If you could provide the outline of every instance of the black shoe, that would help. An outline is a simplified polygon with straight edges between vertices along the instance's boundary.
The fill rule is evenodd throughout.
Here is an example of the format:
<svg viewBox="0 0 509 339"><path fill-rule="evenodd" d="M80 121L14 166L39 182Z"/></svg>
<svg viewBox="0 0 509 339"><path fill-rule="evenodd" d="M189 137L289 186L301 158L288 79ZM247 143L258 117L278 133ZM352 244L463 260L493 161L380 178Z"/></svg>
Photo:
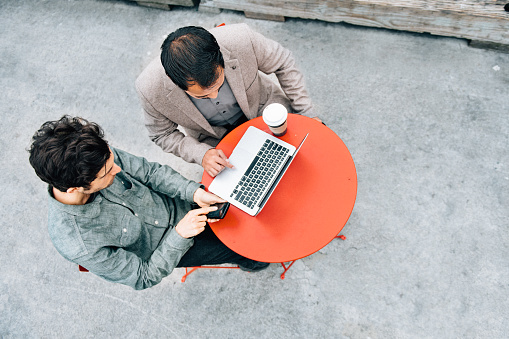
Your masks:
<svg viewBox="0 0 509 339"><path fill-rule="evenodd" d="M250 263L249 267L238 264L239 268L243 271L250 272L258 272L263 270L269 267L270 263L261 262L253 261L254 262Z"/></svg>

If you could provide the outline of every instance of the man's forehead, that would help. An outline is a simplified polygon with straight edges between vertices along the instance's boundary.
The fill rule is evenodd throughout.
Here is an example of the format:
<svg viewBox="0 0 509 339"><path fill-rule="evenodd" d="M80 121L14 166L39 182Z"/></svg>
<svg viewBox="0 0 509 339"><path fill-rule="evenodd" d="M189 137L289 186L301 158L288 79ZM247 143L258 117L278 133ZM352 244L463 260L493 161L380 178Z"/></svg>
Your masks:
<svg viewBox="0 0 509 339"><path fill-rule="evenodd" d="M195 96L206 96L211 92L213 92L219 88L224 82L222 76L221 76L210 86L205 88L196 83L190 83L188 86L187 92Z"/></svg>

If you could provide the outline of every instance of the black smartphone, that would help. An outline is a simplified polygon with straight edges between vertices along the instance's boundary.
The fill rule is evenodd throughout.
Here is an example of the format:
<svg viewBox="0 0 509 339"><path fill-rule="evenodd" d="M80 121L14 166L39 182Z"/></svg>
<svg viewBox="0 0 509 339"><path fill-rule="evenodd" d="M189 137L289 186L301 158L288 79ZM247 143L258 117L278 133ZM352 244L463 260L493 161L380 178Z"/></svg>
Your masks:
<svg viewBox="0 0 509 339"><path fill-rule="evenodd" d="M216 206L219 208L215 211L210 212L207 214L207 218L212 219L223 219L225 216L229 208L230 204L229 202L224 202L226 203L221 203L213 205L211 206Z"/></svg>

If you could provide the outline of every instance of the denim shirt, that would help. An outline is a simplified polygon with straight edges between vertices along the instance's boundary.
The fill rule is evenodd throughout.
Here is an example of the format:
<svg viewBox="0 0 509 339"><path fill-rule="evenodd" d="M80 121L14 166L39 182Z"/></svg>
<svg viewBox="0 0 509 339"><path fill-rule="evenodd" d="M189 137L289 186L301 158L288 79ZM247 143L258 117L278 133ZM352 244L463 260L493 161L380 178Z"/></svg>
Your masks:
<svg viewBox="0 0 509 339"><path fill-rule="evenodd" d="M63 257L86 268L91 272L109 281L124 284L137 289L148 288L160 282L163 278L171 273L187 250L193 245L193 240L180 237L174 228L190 209L194 193L201 185L185 178L168 166L153 163L120 150L112 148L114 160L122 169L116 176L111 186L98 192L93 201L83 205L68 205L57 202L50 193L49 206L49 233L54 246Z"/></svg>

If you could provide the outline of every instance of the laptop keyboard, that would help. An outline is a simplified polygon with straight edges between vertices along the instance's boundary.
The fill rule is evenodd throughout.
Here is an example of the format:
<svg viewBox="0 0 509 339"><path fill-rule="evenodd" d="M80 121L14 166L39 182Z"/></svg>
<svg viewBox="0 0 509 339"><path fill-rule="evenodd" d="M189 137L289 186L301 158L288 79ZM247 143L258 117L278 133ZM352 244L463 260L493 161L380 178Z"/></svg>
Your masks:
<svg viewBox="0 0 509 339"><path fill-rule="evenodd" d="M287 160L289 150L285 147L278 144L270 140L266 140L264 144L254 159L233 191L230 196L246 206L252 208L263 199L263 194L272 183L275 175L279 172L278 170Z"/></svg>

